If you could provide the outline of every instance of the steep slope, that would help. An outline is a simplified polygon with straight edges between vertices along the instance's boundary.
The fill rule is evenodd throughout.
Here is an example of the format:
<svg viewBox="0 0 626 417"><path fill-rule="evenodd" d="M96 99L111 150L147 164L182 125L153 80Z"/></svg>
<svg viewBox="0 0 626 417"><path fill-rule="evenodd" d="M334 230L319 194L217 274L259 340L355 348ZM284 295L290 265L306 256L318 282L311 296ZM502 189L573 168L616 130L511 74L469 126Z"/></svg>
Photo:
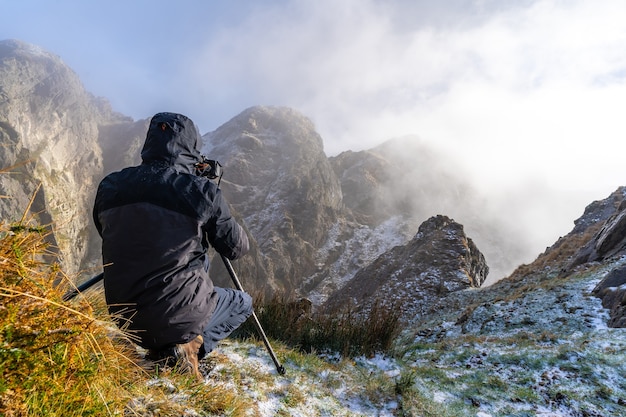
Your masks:
<svg viewBox="0 0 626 417"><path fill-rule="evenodd" d="M57 254L66 271L72 274L87 266L96 266L99 262L99 248L90 216L95 190L104 170L103 153L99 142L109 139L103 126L131 124L131 120L112 111L106 100L96 98L86 92L77 75L56 56L31 45L15 40L0 41L0 152L0 168L7 170L0 178L0 192L5 198L0 199L0 216L6 221L20 221L25 212L25 221L32 217L38 221L51 227L51 240L56 243ZM110 159L118 158L125 152L117 150ZM26 214L31 197L34 202ZM111 170L117 165L108 161Z"/></svg>

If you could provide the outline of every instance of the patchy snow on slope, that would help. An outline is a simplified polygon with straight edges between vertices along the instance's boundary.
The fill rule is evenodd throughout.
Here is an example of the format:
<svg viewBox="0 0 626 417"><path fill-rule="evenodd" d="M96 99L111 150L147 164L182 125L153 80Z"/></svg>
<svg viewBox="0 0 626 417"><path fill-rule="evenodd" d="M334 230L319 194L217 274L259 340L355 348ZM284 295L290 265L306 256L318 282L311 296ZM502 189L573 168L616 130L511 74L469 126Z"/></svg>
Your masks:
<svg viewBox="0 0 626 417"><path fill-rule="evenodd" d="M396 216L382 223L374 229L367 226L362 226L355 230L351 237L345 241L341 241L340 236L342 227L339 223L335 223L330 230L325 244L317 251L316 258L320 268L324 266L333 251L340 251L338 259L332 263L330 270L321 284L311 291L307 296L315 305L320 305L327 299L330 294L345 285L355 274L359 270L393 247L405 244L413 236L414 232L408 229L406 221L400 216ZM310 277L309 280L313 280L317 277Z"/></svg>
<svg viewBox="0 0 626 417"><path fill-rule="evenodd" d="M487 289L462 291L455 295L472 311L464 320L458 320L463 310L450 309L405 332L390 355L379 354L372 357L343 358L338 355L302 354L277 344L276 354L286 369L286 375L278 375L270 356L261 343L225 339L209 357L217 364L207 375L205 385L223 385L252 404L246 415L253 417L293 416L306 417L356 416L487 417L605 417L626 415L626 330L606 327L607 312L590 292L597 282L613 267L626 261L621 260L614 264L598 268L563 280L546 274L533 283L521 282L497 293ZM184 392L172 390L172 401L184 401ZM190 409L189 416L201 415Z"/></svg>
<svg viewBox="0 0 626 417"><path fill-rule="evenodd" d="M608 265L596 271L563 280L549 278L539 285L529 286L522 291L512 291L474 305L468 318L457 322L444 319L433 327L419 331L413 342L413 347L405 357L406 364L419 372L432 373L428 368L436 368L442 375L421 381L419 385L424 395L431 396L451 408L469 404L476 412L491 416L520 416L537 415L569 417L626 415L626 329L607 328L608 315L598 298L592 296L590 292L598 281L615 265ZM447 389L446 396L440 395L444 385ZM447 346L443 352L432 347Z"/></svg>

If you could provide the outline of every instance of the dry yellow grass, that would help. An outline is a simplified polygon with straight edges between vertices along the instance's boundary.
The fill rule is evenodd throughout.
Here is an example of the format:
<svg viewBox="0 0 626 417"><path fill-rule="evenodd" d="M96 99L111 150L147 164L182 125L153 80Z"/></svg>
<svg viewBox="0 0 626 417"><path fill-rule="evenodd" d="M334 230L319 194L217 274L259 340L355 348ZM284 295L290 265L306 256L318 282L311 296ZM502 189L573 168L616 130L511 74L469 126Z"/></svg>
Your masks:
<svg viewBox="0 0 626 417"><path fill-rule="evenodd" d="M174 384L178 400L172 401L172 388L165 389L162 384L147 384L155 375L138 365L141 358L127 336L117 329L107 317L101 301L94 306L88 299L80 296L70 302L64 302L61 297L72 286L58 266L46 261L45 228L27 226L23 224L13 225L0 224L0 415L7 417L26 416L62 416L153 415L157 408L159 416L181 416L189 409L218 414L241 415L249 404L243 404L233 395L230 389L196 383L190 376L173 374L166 376Z"/></svg>

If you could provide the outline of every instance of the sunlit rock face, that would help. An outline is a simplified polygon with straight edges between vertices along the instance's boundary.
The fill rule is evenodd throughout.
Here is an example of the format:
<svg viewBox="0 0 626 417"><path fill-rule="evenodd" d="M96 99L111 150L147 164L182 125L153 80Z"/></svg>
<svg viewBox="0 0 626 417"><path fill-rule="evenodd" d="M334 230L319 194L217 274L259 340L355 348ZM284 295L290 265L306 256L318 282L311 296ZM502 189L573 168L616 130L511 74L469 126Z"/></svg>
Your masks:
<svg viewBox="0 0 626 417"><path fill-rule="evenodd" d="M129 123L129 119L112 112L107 102L96 98L86 92L76 74L57 57L29 44L10 40L0 42L0 166L4 171L0 176L0 214L4 221L12 222L33 219L51 226L53 233L50 237L64 269L71 274L77 272L83 266L97 262L93 225L89 216L97 183L103 174L103 156L99 141L99 134L102 126L120 123Z"/></svg>
<svg viewBox="0 0 626 417"><path fill-rule="evenodd" d="M445 216L439 215L429 219L421 225L418 232L411 241L404 245L398 246L384 253L367 267L360 270L345 286L330 297L325 306L330 310L352 304L359 309L369 309L377 300L400 311L404 320L409 321L424 314L430 307L434 301L456 291L480 287L488 274L488 267L483 256L471 239L466 236L462 225Z"/></svg>

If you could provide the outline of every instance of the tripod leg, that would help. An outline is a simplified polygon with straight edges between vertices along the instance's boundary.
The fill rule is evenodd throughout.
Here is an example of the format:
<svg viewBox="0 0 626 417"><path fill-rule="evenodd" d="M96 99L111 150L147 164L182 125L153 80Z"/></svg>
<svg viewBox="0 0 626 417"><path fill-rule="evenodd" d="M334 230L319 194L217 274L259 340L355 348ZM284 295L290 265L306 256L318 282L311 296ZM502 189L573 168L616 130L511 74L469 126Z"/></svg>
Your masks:
<svg viewBox="0 0 626 417"><path fill-rule="evenodd" d="M285 374L285 368L281 365L276 356L255 313L253 310L251 317L252 317L258 332L260 336L261 336L266 348L272 359L278 372L281 376ZM244 291L238 278L230 262L230 260L223 255L220 255L233 282L236 288L241 291Z"/></svg>
<svg viewBox="0 0 626 417"><path fill-rule="evenodd" d="M105 273L100 273L74 289L69 291L63 295L63 301L68 301L72 299L82 292L94 285L98 282L103 279Z"/></svg>

